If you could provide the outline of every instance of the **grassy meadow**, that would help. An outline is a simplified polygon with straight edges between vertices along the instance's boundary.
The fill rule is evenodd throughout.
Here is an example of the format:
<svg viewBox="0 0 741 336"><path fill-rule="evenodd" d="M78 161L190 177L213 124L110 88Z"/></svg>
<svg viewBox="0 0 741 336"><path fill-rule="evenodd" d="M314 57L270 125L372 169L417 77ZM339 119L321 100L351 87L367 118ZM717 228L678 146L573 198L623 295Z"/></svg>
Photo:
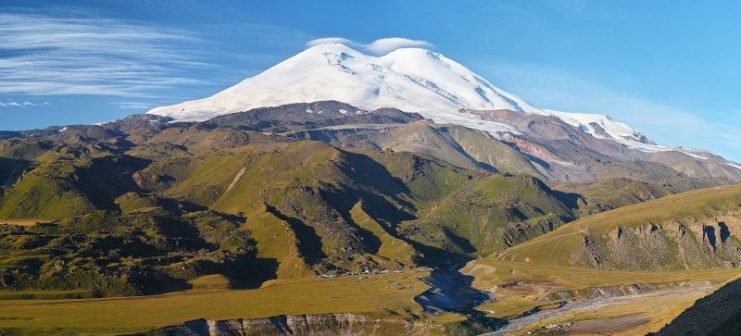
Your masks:
<svg viewBox="0 0 741 336"><path fill-rule="evenodd" d="M331 279L278 280L269 282L259 289L245 290L209 289L208 283L213 282L216 288L222 283L221 279L208 278L196 281L200 289L150 296L120 297L96 299L50 300L0 300L0 332L14 334L117 334L143 332L202 318L218 320L244 318L260 318L284 314L362 313L387 317L406 317L421 313L421 307L412 299L428 288L420 279L427 273L411 271L397 274L348 276Z"/></svg>

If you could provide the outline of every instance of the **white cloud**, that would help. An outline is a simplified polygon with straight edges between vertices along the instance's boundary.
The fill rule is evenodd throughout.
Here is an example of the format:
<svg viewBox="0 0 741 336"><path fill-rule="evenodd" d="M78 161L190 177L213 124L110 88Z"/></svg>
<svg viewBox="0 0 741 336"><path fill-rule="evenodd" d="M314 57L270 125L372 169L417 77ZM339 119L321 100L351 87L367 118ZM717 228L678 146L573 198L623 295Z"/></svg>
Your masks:
<svg viewBox="0 0 741 336"><path fill-rule="evenodd" d="M310 47L327 43L339 43L374 54L383 55L400 48L434 48L434 45L424 40L416 40L398 37L382 38L366 44L340 37L329 37L325 38L320 38L308 42L306 46Z"/></svg>
<svg viewBox="0 0 741 336"><path fill-rule="evenodd" d="M122 109L142 110L146 110L151 108L154 106L153 105L149 103L137 102L120 102L115 104Z"/></svg>
<svg viewBox="0 0 741 336"><path fill-rule="evenodd" d="M332 43L336 43L354 46L355 46L359 45L357 43L351 40L345 38L335 37L329 37L325 38L320 38L309 41L306 45L307 47L311 47L322 44Z"/></svg>
<svg viewBox="0 0 741 336"><path fill-rule="evenodd" d="M379 39L367 45L367 49L375 53L380 54L385 54L397 49L402 48L431 48L434 46L432 44L426 41L420 40L413 40L404 38L396 37L388 38Z"/></svg>
<svg viewBox="0 0 741 336"><path fill-rule="evenodd" d="M4 55L0 57L0 94L55 95L79 94L88 95L133 96L155 96L157 90L179 85L200 84L204 82L190 78L185 74L189 70L209 65L199 61L198 52L186 46L199 41L188 32L170 29L147 27L134 22L106 19L88 19L82 18L70 19L28 14L0 14L0 49L4 50Z"/></svg>
<svg viewBox="0 0 741 336"><path fill-rule="evenodd" d="M48 102L34 102L26 100L17 100L8 98L3 101L0 101L0 107L7 108L26 108L42 106L48 106L52 104Z"/></svg>

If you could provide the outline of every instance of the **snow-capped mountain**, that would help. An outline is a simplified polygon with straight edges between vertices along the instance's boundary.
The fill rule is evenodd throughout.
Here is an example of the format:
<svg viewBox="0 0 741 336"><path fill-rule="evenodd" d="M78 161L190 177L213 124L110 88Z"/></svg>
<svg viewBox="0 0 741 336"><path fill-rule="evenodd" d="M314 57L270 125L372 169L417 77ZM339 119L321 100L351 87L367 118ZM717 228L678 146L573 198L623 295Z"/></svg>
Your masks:
<svg viewBox="0 0 741 336"><path fill-rule="evenodd" d="M439 124L453 124L487 132L497 139L507 142L529 155L556 167L566 164L570 167L579 166L581 161L591 160L591 156L573 157L574 150L567 146L554 144L552 140L569 139L581 146L618 160L644 159L663 164L690 176L707 176L741 180L741 166L706 152L657 145L629 126L604 115L565 112L535 107L519 97L495 86L462 65L436 52L420 48L400 48L381 56L368 55L336 41L315 45L253 77L247 79L211 97L153 109L148 113L166 116L183 121L203 121L219 116L261 108L283 106L288 104L336 101L367 111L388 107L416 113ZM309 109L293 113L348 115L360 113L337 107L338 111L314 111ZM560 128L559 123L590 137L578 136Z"/></svg>
<svg viewBox="0 0 741 336"><path fill-rule="evenodd" d="M454 111L461 108L480 109L505 109L535 113L541 112L518 97L498 88L459 64L433 51L417 48L406 48L398 49L380 57L365 54L339 43L324 43L312 47L278 64L258 75L248 79L209 98L153 109L151 113L168 115L182 119L201 120L223 114L237 112L256 107L273 106L291 103L331 100L344 101L359 107L371 109L385 107L393 107L408 111Z"/></svg>
<svg viewBox="0 0 741 336"><path fill-rule="evenodd" d="M496 87L456 62L429 50L417 48L401 48L379 57L364 54L338 42L315 45L259 74L208 98L153 109L149 113L169 116L181 120L204 120L220 115L247 110L258 107L327 100L337 100L370 110L383 107L393 107L412 112L417 112L437 122L459 124L490 131L513 131L509 125L478 120L470 114L457 112L460 108L483 109L507 109L530 113L543 113L518 97Z"/></svg>
<svg viewBox="0 0 741 336"><path fill-rule="evenodd" d="M148 113L167 116L183 121L202 121L221 115L245 111L255 108L288 104L332 100L340 101L368 110L385 107L393 107L409 112L416 112L437 123L453 124L486 131L496 136L504 132L517 134L517 130L506 122L486 120L475 110L509 110L522 113L554 116L575 127L600 139L611 139L632 148L647 152L665 151L670 148L656 145L626 124L614 121L605 115L562 112L534 107L519 97L495 86L462 65L436 52L420 48L400 48L381 56L368 55L340 43L330 42L313 46L259 74L207 98L152 109Z"/></svg>

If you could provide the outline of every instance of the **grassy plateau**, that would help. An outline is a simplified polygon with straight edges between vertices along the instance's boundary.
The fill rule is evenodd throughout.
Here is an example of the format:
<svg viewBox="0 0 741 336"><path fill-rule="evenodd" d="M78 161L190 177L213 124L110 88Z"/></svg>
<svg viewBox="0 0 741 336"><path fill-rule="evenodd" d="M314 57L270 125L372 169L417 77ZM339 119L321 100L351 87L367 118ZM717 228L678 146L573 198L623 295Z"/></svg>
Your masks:
<svg viewBox="0 0 741 336"><path fill-rule="evenodd" d="M219 320L243 318L261 318L284 314L362 313L387 317L405 317L421 313L421 307L412 299L429 287L419 279L426 273L410 271L398 274L348 276L329 279L276 280L265 284L262 288L247 290L234 290L214 288L174 292L161 295L69 300L0 300L0 331L23 334L70 334L107 335L142 332L203 318Z"/></svg>

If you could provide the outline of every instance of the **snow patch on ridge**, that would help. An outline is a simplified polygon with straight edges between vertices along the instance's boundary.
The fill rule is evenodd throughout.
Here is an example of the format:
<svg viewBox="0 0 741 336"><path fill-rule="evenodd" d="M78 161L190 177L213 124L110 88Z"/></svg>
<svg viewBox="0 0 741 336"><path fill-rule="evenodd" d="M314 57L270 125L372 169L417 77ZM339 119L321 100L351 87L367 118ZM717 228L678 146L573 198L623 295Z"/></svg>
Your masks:
<svg viewBox="0 0 741 336"><path fill-rule="evenodd" d="M700 161L716 160L724 165L732 168L741 170L741 165L735 162L727 160L712 153L708 151L700 149L696 149L683 147L678 147L673 149L679 152L692 157L693 158Z"/></svg>
<svg viewBox="0 0 741 336"><path fill-rule="evenodd" d="M600 114L594 114L567 112L547 109L543 109L546 115L552 115L573 126L599 139L610 139L634 149L637 149L646 152L655 152L672 150L668 147L649 143L643 135L625 123L612 120L609 116Z"/></svg>
<svg viewBox="0 0 741 336"><path fill-rule="evenodd" d="M736 169L737 169L741 170L741 165L731 162L727 161L726 161L722 163L724 163L725 164Z"/></svg>

